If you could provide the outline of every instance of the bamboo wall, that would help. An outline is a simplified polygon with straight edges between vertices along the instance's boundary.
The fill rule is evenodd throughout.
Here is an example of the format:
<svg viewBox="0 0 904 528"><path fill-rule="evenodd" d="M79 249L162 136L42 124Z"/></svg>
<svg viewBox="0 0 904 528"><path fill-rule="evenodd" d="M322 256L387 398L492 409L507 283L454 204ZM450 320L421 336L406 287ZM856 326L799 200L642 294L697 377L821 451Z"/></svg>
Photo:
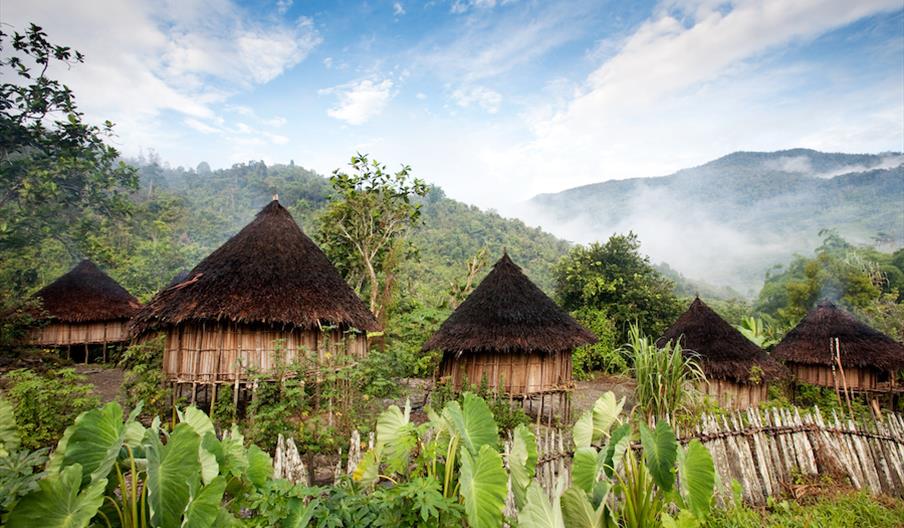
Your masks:
<svg viewBox="0 0 904 528"><path fill-rule="evenodd" d="M834 376L831 367L815 365L806 365L795 363L787 363L797 381L826 387L835 388L837 379L837 386L843 388L841 373L836 369ZM880 370L869 368L845 367L844 372L844 379L849 389L874 390L879 389L879 380Z"/></svg>
<svg viewBox="0 0 904 528"><path fill-rule="evenodd" d="M127 325L129 320L114 320L109 321L78 323L70 323L54 322L42 327L33 329L29 334L27 342L31 344L45 346L64 346L71 345L115 343L124 342L129 340Z"/></svg>
<svg viewBox="0 0 904 528"><path fill-rule="evenodd" d="M742 410L751 407L756 407L761 402L767 399L767 387L765 383L757 384L741 384L726 380L711 379L700 385L699 390L717 402L721 408Z"/></svg>
<svg viewBox="0 0 904 528"><path fill-rule="evenodd" d="M514 396L570 390L572 386L572 358L570 350L551 354L543 353L465 352L456 357L455 353L445 353L439 369L439 378L447 378L458 391L465 381L473 385L480 385L485 374L490 389L499 393Z"/></svg>
<svg viewBox="0 0 904 528"><path fill-rule="evenodd" d="M337 328L327 331L294 329L284 330L237 324L213 324L185 324L169 331L166 336L163 364L166 379L179 383L191 382L204 383L232 382L249 380L254 374L271 375L280 364L286 366L306 359L316 359L319 365L328 364L329 358L342 352L358 357L367 355L367 336L360 334L346 334Z"/></svg>

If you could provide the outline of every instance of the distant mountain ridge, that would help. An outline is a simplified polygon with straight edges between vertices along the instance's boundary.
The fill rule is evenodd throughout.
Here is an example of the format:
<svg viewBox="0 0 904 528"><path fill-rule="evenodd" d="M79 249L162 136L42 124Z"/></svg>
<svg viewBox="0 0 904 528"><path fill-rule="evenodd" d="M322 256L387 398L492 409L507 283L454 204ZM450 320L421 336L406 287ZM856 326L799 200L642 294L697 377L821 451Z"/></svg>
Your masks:
<svg viewBox="0 0 904 528"><path fill-rule="evenodd" d="M635 231L641 236L642 250L689 277L748 291L757 288L767 267L785 260L796 252L809 252L816 244L820 229L834 229L853 242L866 243L876 240L893 247L904 246L904 156L900 153L864 154L825 153L805 148L770 152L736 152L697 167L680 170L669 176L606 181L534 197L528 203L532 219L554 234L582 242L605 239L613 232Z"/></svg>

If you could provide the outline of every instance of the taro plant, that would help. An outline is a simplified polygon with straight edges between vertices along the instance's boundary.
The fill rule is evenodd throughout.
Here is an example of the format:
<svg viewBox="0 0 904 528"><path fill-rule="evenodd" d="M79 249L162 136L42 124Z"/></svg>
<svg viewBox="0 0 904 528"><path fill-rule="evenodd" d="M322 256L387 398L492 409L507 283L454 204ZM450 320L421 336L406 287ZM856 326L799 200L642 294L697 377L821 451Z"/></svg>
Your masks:
<svg viewBox="0 0 904 528"><path fill-rule="evenodd" d="M12 407L6 399L0 396L0 522L5 516L12 509L21 497L37 489L37 483L44 475L40 469L46 461L47 448L42 448L32 452L22 447Z"/></svg>
<svg viewBox="0 0 904 528"><path fill-rule="evenodd" d="M254 446L245 449L241 435L236 428L220 440L215 434L213 425L207 415L191 406L179 414L180 422L169 432L161 428L158 418L147 428L135 419L142 407L136 407L124 421L121 406L114 402L81 414L65 432L47 466L47 477L38 483L39 488L24 496L10 513L6 525L12 528L36 526L77 528L89 525L130 528L183 526L194 527L228 526L237 522L233 515L239 507L232 502L263 486L273 473L270 456Z"/></svg>

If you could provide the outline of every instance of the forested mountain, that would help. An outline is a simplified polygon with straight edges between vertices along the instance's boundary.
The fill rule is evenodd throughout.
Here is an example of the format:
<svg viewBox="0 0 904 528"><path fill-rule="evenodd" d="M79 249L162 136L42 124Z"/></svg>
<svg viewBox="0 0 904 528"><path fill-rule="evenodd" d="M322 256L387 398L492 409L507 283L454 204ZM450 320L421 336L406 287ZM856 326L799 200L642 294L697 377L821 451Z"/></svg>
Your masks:
<svg viewBox="0 0 904 528"><path fill-rule="evenodd" d="M818 244L820 230L833 229L855 243L877 243L888 249L904 245L904 156L898 153L872 155L834 154L802 149L771 152L737 152L695 168L681 170L669 176L608 181L535 197L529 203L532 215L542 219L541 225L556 234L576 241L605 240L611 233L635 230L654 261L665 262L690 278L703 279L712 284L729 285L748 293L759 287L765 270L774 263L786 261L795 253L809 253Z"/></svg>

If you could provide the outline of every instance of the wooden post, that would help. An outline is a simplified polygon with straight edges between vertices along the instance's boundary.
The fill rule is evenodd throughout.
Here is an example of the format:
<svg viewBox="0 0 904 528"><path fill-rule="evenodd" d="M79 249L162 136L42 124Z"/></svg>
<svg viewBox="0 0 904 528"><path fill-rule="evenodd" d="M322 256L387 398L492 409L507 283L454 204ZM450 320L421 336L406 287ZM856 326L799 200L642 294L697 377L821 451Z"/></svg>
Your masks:
<svg viewBox="0 0 904 528"><path fill-rule="evenodd" d="M88 364L89 354L89 348L88 343L85 343L85 355L84 364L86 365Z"/></svg>
<svg viewBox="0 0 904 528"><path fill-rule="evenodd" d="M542 419L544 407L545 393L541 392L540 395L540 404L539 409L537 415L537 426L539 427L540 424Z"/></svg>
<svg viewBox="0 0 904 528"><path fill-rule="evenodd" d="M849 411L849 416L853 417L854 413L853 413L850 395L848 390L848 386L846 382L846 378L840 357L840 344L838 338L834 338L834 342L836 354L835 357L841 376L845 397Z"/></svg>
<svg viewBox="0 0 904 528"><path fill-rule="evenodd" d="M196 402L197 384L196 380L195 382L192 382L191 405L194 406Z"/></svg>
<svg viewBox="0 0 904 528"><path fill-rule="evenodd" d="M212 391L210 401L210 406L209 415L212 422L214 420L215 412L215 407L217 395L217 384L215 379L212 384Z"/></svg>

